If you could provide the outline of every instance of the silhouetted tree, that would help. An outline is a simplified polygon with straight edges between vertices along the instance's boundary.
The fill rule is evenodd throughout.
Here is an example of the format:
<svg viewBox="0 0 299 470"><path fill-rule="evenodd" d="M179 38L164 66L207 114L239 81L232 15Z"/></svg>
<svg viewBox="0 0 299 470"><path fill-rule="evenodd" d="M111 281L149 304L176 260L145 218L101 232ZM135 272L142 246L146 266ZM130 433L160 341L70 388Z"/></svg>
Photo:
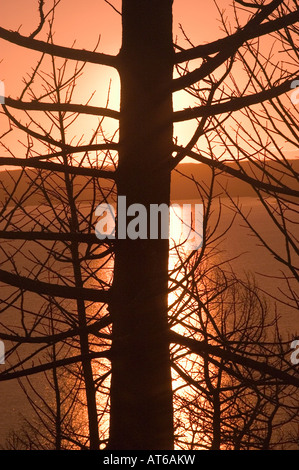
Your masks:
<svg viewBox="0 0 299 470"><path fill-rule="evenodd" d="M18 156L1 157L0 164L23 167L19 180L13 182L1 209L1 237L15 242L2 250L4 258L0 271L0 281L13 288L3 300L3 313L12 308L18 311L19 324L12 333L7 325L1 338L13 343L11 354L17 345L42 344L33 354L62 341L61 359L52 348L52 360L35 366L28 365L29 354L2 373L1 380L24 377L47 370L55 372L58 367L81 363L80 376L84 379L89 430L89 447L96 450L104 441L99 437L98 410L96 399L98 372L93 365L97 360L111 361L109 449L172 449L174 444L172 383L169 344L174 344L202 357L205 388L213 398L214 411L212 448L220 448L219 428L225 420L221 415L222 385L207 366L215 356L218 370L236 375L235 368L242 368L242 380L246 383L254 370L263 375L264 384L273 377L277 386L298 385L299 381L292 368L281 369L279 363L267 364L256 349L252 358L243 340L247 325L237 332L238 349L227 342L226 336L215 346L208 333L203 338L170 329L168 316L169 274L169 241L164 239L118 239L101 243L95 236L90 211L108 195L103 180L114 183L118 196L126 196L127 205L142 203L150 214L150 204L170 204L171 173L186 156L211 167L214 181L219 171L242 181L254 189L268 209L274 223L285 239L286 253L278 258L296 278L298 274L293 255L296 243L287 213L298 196L296 171L283 155L275 156L271 148L273 141L286 133L279 130L273 108L283 121L282 113L289 105L281 97L289 90L296 73L297 50L295 46L299 14L297 2L277 0L254 2L234 1L236 31L231 33L226 23L225 36L210 43L186 48L173 44L172 0L122 0L122 48L117 56L54 45L51 21L47 42L36 39L53 9L45 16L43 1L38 2L41 20L37 29L27 37L0 27L0 38L22 47L41 52L42 57L19 99L7 97L2 107L10 125L27 136L25 159ZM73 103L65 62L60 68L55 61L57 57L116 68L121 84L121 111ZM119 120L119 139L105 136L100 122L87 145L68 137L65 129L75 116L85 114ZM186 306L194 297L203 308L194 283L190 292L189 283L204 257L209 233L207 212L204 218L204 239L200 255L192 254L180 263L181 278L177 281ZM56 307L60 313L55 324L51 323L42 334L45 319L41 310L26 320L28 292L36 294ZM52 87L42 94L34 92L34 79L40 76L40 67L45 56L52 57ZM192 119L196 122L194 135L186 146L174 142L173 124ZM275 37L285 50L288 60L279 64L257 44L266 37ZM172 94L184 89L198 102L196 106L173 112ZM49 212L38 208L38 217L23 209L25 202L40 193ZM287 112L287 138L295 146L298 127L294 109ZM88 215L80 206L85 178L92 182L91 204ZM235 134L229 129L237 112L245 113L255 131L252 144L248 139L247 121L234 123ZM113 251L113 281L100 277ZM30 241L43 248L43 259L26 250ZM214 194L212 184L206 195L205 211L210 212ZM266 200L268 196L275 197L280 211L277 217ZM241 63L247 76L242 85L235 81ZM18 189L25 174L33 184L20 193ZM29 121L24 125L11 109L24 111ZM272 127L260 135L264 116L270 120ZM220 142L225 147L222 155L215 155L214 146ZM226 162L227 151L236 160L235 168ZM101 260L101 268L93 272L92 259ZM239 9L245 9L247 20L242 23L238 15ZM241 432L247 439L250 426L246 420ZM237 425L233 445L242 441ZM48 120L41 123L35 112L42 112ZM200 150L201 138L207 139L206 151ZM82 70L78 67L72 77L72 84ZM248 159L250 166L241 165L242 159ZM246 410L242 413L252 419L253 414ZM271 409L265 418L268 424L271 419ZM266 114L261 115L256 105L260 105ZM57 264L65 263L66 268L58 270ZM112 323L112 336L105 330ZM95 345L91 336L95 336L100 342ZM185 408L195 413L189 402ZM30 267L21 266L28 259ZM65 354L66 344L72 353ZM265 240L265 246L276 255ZM278 138L276 148L281 149ZM242 414L239 401L236 405Z"/></svg>

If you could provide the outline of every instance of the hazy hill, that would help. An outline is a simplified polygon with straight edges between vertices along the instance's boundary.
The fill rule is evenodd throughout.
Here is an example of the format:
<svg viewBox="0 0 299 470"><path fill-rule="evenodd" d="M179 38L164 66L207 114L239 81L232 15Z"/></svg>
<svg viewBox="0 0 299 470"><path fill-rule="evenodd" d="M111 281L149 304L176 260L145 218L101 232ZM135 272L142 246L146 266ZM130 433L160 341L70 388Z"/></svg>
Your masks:
<svg viewBox="0 0 299 470"><path fill-rule="evenodd" d="M198 182L204 186L206 185L210 186L212 175L212 170L206 165L189 163L191 164L181 164L173 174L172 183L172 199L194 199L198 197L198 190L194 181ZM249 184L235 177L223 172L217 171L215 181L214 194L221 194L221 197L226 197L228 193L232 197L248 197L257 195ZM281 165L271 162L271 170L269 167L269 173L287 186L298 190L298 184L295 188L295 178L283 174L281 170ZM243 171L248 175L256 179L263 180L263 175L261 171L257 171L255 167L248 162L242 162L241 166ZM290 164L293 168L299 175L299 159L295 160L289 160ZM225 164L228 166L239 171L237 164L233 162Z"/></svg>
<svg viewBox="0 0 299 470"><path fill-rule="evenodd" d="M171 200L178 200L197 199L199 194L197 184L205 188L209 186L212 176L212 172L208 166L203 164L198 164L188 163L179 165L172 175L172 179ZM37 171L33 170L27 170L27 174L21 177L21 170L0 171L0 201L3 202L6 198L4 189L5 187L10 195L13 191L15 201L20 201L23 195L32 184L32 180ZM214 194L221 194L222 198L226 196L225 192L234 197L254 196L255 194L250 185L236 178L225 173L220 173L218 169L215 182ZM63 173L58 174L51 174L46 185L51 196L63 191ZM79 199L84 202L92 199L93 188L90 184L86 186L87 177L76 176L75 180L76 188L80 188L85 187ZM283 174L280 167L277 163L271 163L271 174L274 174L276 178L283 181L287 186L291 186L295 189L293 179ZM22 204L27 205L37 205L43 202L39 193L37 185L35 193L28 198L24 198ZM247 162L242 162L242 168L248 175L262 179L262 173L252 169L252 165ZM288 161L299 174L299 159ZM101 181L104 190L111 188L111 183L106 181ZM229 167L237 169L236 163L226 163ZM14 182L19 181L18 187L14 190Z"/></svg>

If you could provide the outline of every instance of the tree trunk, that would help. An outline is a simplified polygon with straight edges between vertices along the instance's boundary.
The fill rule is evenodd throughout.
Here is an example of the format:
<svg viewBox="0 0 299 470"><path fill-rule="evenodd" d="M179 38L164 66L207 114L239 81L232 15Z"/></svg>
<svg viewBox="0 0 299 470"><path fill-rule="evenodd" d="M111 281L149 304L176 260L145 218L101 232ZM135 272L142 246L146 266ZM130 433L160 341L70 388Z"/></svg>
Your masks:
<svg viewBox="0 0 299 470"><path fill-rule="evenodd" d="M111 404L109 449L173 449L173 421L171 377L167 331L168 240L161 238L156 240L144 239L118 239L116 243L114 281L112 289L113 301L110 308L113 325ZM170 204L170 172L168 163L171 157L173 128L171 123L172 107L171 87L173 46L172 39L172 0L123 0L123 44L120 52L121 106L119 163L117 184L119 196L126 196L127 207L134 203L144 204L149 215L150 204Z"/></svg>

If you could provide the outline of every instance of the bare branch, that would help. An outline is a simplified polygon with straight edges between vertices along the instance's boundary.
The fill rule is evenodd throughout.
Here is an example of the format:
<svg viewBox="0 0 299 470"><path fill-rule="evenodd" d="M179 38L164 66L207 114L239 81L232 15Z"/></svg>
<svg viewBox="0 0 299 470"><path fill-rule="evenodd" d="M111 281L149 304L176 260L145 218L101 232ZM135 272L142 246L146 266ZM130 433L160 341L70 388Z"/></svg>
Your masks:
<svg viewBox="0 0 299 470"><path fill-rule="evenodd" d="M63 332L51 335L35 336L18 336L4 333L0 333L0 337L2 340L9 341L21 344L50 344L57 343L68 338L74 337L79 335L83 333L91 334L93 333L98 334L99 330L104 328L111 324L111 320L109 316L106 316L101 319L88 326L84 329L80 327L71 329Z"/></svg>
<svg viewBox="0 0 299 470"><path fill-rule="evenodd" d="M40 111L72 113L84 114L98 116L102 116L107 117L118 120L119 118L119 112L108 108L83 105L68 103L46 103L37 101L25 102L7 97L5 100L6 107L7 106L17 109L29 111Z"/></svg>
<svg viewBox="0 0 299 470"><path fill-rule="evenodd" d="M58 285L30 279L26 277L10 273L4 270L0 270L0 281L6 284L41 295L57 296L58 297L72 299L79 299L87 301L103 302L106 303L110 300L110 295L109 291L92 289L90 288L79 288L75 287Z"/></svg>
<svg viewBox="0 0 299 470"><path fill-rule="evenodd" d="M62 164L51 162L46 162L42 161L38 158L27 158L29 159L22 158L0 157L0 166L8 165L25 168L30 168L53 171L59 173L63 173L67 170L69 174L102 178L114 180L116 177L116 172L107 170L78 166L69 166ZM103 146L98 145L92 146L87 146L83 149L73 147L73 152L68 151L69 155L71 153L83 152L95 150L109 149L108 144L103 144ZM57 154L43 156L40 158L51 158L60 156L62 152L57 152ZM111 146L110 149L115 150L115 146Z"/></svg>
<svg viewBox="0 0 299 470"><path fill-rule="evenodd" d="M234 41L238 40L243 31L237 31L237 32L224 38L219 39L208 44L204 44L193 48L181 51L175 54L174 61L175 64L181 63L190 60L201 58L205 58L222 50L227 48L230 48ZM279 18L263 23L254 29L248 32L246 36L244 36L244 42L257 38L286 27L296 23L299 18L299 11L297 10Z"/></svg>
<svg viewBox="0 0 299 470"><path fill-rule="evenodd" d="M197 341L191 338L185 337L171 331L170 336L170 342L176 343L189 348L191 352L203 356L207 353L221 358L226 360L231 361L235 364L239 364L245 367L248 367L261 373L263 376L267 374L272 377L282 382L280 383L292 385L299 387L299 376L298 378L274 367L265 362L261 362L238 354L232 351L223 349L223 348L209 344L205 341Z"/></svg>
<svg viewBox="0 0 299 470"><path fill-rule="evenodd" d="M37 366L30 367L30 368L19 371L7 373L3 372L0 376L0 381L6 381L18 378L32 375L49 370L53 369L53 367L60 367L80 362L88 360L103 358L109 358L111 353L107 350L108 351L96 352L91 352L86 355L80 355L69 357L59 360L51 362Z"/></svg>
<svg viewBox="0 0 299 470"><path fill-rule="evenodd" d="M39 6L40 22L37 28L36 29L29 37L32 39L40 32L45 22L45 16L43 11L44 1L45 0L39 0Z"/></svg>
<svg viewBox="0 0 299 470"><path fill-rule="evenodd" d="M29 232L21 231L15 231L17 232L9 231L0 231L0 239L13 240L30 240L34 241L38 240L49 241L60 241L65 242L74 241L82 243L91 244L95 244L100 245L100 241L94 234L82 233L58 233L42 231L27 231ZM109 245L109 238L104 243ZM106 251L105 254L109 254Z"/></svg>
<svg viewBox="0 0 299 470"><path fill-rule="evenodd" d="M173 147L179 152L179 155L182 151L187 156L188 156L201 163L207 164L211 167L216 168L244 181L250 185L261 190L262 190L279 194L285 194L290 196L299 197L299 191L282 185L281 187L264 182L251 177L245 173L235 169L224 163L220 161L211 159L203 156L195 152L181 147L177 145ZM174 159L173 166L175 166L175 157Z"/></svg>
<svg viewBox="0 0 299 470"><path fill-rule="evenodd" d="M189 120L199 117L215 116L219 114L234 112L246 107L254 105L277 97L289 91L293 79L285 81L281 84L260 92L251 94L246 96L235 97L227 101L215 104L196 107L174 112L174 122Z"/></svg>
<svg viewBox="0 0 299 470"><path fill-rule="evenodd" d="M110 7L111 6L112 9L121 16L122 15L120 11L109 1L108 0L104 0L106 4L107 3Z"/></svg>
<svg viewBox="0 0 299 470"><path fill-rule="evenodd" d="M117 56L114 56L96 52L65 47L52 44L20 35L18 32L13 32L0 27L0 38L1 38L14 44L54 56L73 60L80 61L113 67L117 69L118 67L118 60Z"/></svg>
<svg viewBox="0 0 299 470"><path fill-rule="evenodd" d="M233 57L238 50L248 39L248 34L253 34L265 18L273 12L282 2L281 0L273 0L270 4L264 7L262 11L252 18L238 33L234 38L234 41L230 41L224 49L223 47L216 56L212 58L208 57L200 67L173 81L173 91L177 91L189 86L201 80L213 72L230 58ZM298 11L296 17L293 22L297 21L299 17Z"/></svg>

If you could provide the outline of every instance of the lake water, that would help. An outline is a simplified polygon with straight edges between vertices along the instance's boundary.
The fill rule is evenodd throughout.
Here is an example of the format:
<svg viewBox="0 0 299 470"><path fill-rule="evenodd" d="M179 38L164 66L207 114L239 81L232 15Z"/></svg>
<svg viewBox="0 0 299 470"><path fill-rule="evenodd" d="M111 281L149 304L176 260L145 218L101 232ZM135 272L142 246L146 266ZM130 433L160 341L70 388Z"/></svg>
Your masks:
<svg viewBox="0 0 299 470"><path fill-rule="evenodd" d="M235 258L231 263L240 278L245 277L247 271L254 273L257 281L262 290L277 298L282 299L287 292L286 283L281 280L281 265L275 260L274 256L268 253L245 225L239 215L228 233L224 238L220 246L222 252L220 256L224 259ZM21 422L21 414L30 418L32 411L18 382L14 380L0 383L1 398L0 403L0 444L3 444L9 430L17 430ZM258 201L252 198L240 198L244 213L250 213L249 218L260 233L270 242L272 247L279 252L284 252L284 241L273 225L269 223L264 210ZM280 318L279 322L283 336L287 339L294 337L299 330L299 321L297 309L278 302L277 311ZM233 215L233 211L227 207L231 205L228 200L223 200L223 212L221 218L220 230L228 226ZM38 376L34 379L36 386L40 385ZM5 366L0 365L0 371ZM187 201L193 203L199 201ZM269 296L269 302L273 302Z"/></svg>

